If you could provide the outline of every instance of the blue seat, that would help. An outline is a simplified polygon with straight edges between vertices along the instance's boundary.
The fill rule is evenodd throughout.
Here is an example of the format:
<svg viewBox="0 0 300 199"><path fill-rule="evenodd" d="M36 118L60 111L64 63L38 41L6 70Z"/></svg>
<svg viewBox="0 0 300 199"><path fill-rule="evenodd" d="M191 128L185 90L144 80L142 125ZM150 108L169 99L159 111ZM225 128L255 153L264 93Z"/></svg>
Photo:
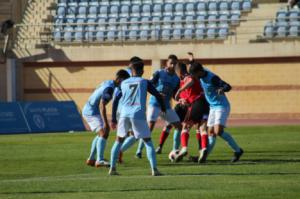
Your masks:
<svg viewBox="0 0 300 199"><path fill-rule="evenodd" d="M247 12L251 11L252 7L252 2L249 0L243 0L242 5L242 10Z"/></svg>
<svg viewBox="0 0 300 199"><path fill-rule="evenodd" d="M224 39L228 39L227 38L229 34L229 25L225 23L223 23L219 25L218 34L218 38Z"/></svg>
<svg viewBox="0 0 300 199"><path fill-rule="evenodd" d="M208 19L207 19L209 24L214 24L218 23L218 15L216 14L210 14L208 15Z"/></svg>
<svg viewBox="0 0 300 199"><path fill-rule="evenodd" d="M186 5L186 9L185 14L188 15L195 15L195 4L190 2L191 3L187 3Z"/></svg>
<svg viewBox="0 0 300 199"><path fill-rule="evenodd" d="M300 21L295 21L290 23L289 32L289 37L296 37L300 36L300 31L299 33L300 29Z"/></svg>
<svg viewBox="0 0 300 199"><path fill-rule="evenodd" d="M104 41L106 37L106 35L104 31L97 31L96 34L96 40L102 42L100 41Z"/></svg>
<svg viewBox="0 0 300 199"><path fill-rule="evenodd" d="M54 30L53 37L54 41L59 42L62 40L62 34L61 29L58 28Z"/></svg>
<svg viewBox="0 0 300 199"><path fill-rule="evenodd" d="M87 7L85 6L80 6L78 9L78 15L85 16L87 15Z"/></svg>
<svg viewBox="0 0 300 199"><path fill-rule="evenodd" d="M100 6L99 13L99 17L107 17L108 15L108 11L109 7L107 6Z"/></svg>
<svg viewBox="0 0 300 199"><path fill-rule="evenodd" d="M67 14L70 15L76 15L77 13L77 7L73 6L69 6L68 8L67 6Z"/></svg>
<svg viewBox="0 0 300 199"><path fill-rule="evenodd" d="M160 30L161 24L160 20L161 22L161 17L158 17L156 16L152 18L152 22L151 29L158 30Z"/></svg>
<svg viewBox="0 0 300 199"><path fill-rule="evenodd" d="M227 1L221 1L219 4L219 10L222 11L228 11L229 9L229 2Z"/></svg>
<svg viewBox="0 0 300 199"><path fill-rule="evenodd" d="M194 21L195 20L194 16L190 15L189 15L185 17L185 28L189 29L193 29L195 27L194 24L195 24Z"/></svg>
<svg viewBox="0 0 300 199"><path fill-rule="evenodd" d="M99 4L98 0L90 0L89 3L90 6L99 6Z"/></svg>
<svg viewBox="0 0 300 199"><path fill-rule="evenodd" d="M154 4L153 9L152 17L153 16L162 16L162 4Z"/></svg>
<svg viewBox="0 0 300 199"><path fill-rule="evenodd" d="M115 40L117 35L116 30L111 30L107 32L107 37L106 37L108 41L114 41Z"/></svg>
<svg viewBox="0 0 300 199"><path fill-rule="evenodd" d="M76 6L74 7L78 6L78 4L77 0L68 0L68 6Z"/></svg>
<svg viewBox="0 0 300 199"><path fill-rule="evenodd" d="M120 1L118 0L110 0L109 3L111 5L119 6L120 5Z"/></svg>
<svg viewBox="0 0 300 199"><path fill-rule="evenodd" d="M276 37L286 37L288 33L288 24L289 23L285 22L281 21L283 22L277 22L275 26L276 28Z"/></svg>
<svg viewBox="0 0 300 199"><path fill-rule="evenodd" d="M158 40L160 37L160 30L156 29L155 30L151 30L150 33L150 39L153 40Z"/></svg>
<svg viewBox="0 0 300 199"><path fill-rule="evenodd" d="M89 0L78 0L78 5L81 6L88 6L89 4Z"/></svg>
<svg viewBox="0 0 300 199"><path fill-rule="evenodd" d="M184 4L182 3L177 3L176 2L175 7L174 15L180 16L184 16Z"/></svg>
<svg viewBox="0 0 300 199"><path fill-rule="evenodd" d="M265 26L264 31L264 36L267 38L273 38L274 36L274 27L272 22L268 22Z"/></svg>
<svg viewBox="0 0 300 199"><path fill-rule="evenodd" d="M172 35L171 30L169 29L164 29L163 27L161 37L162 40L170 40Z"/></svg>
<svg viewBox="0 0 300 199"><path fill-rule="evenodd" d="M115 5L112 5L110 8L109 17L113 18L117 18L119 14L119 6Z"/></svg>
<svg viewBox="0 0 300 199"><path fill-rule="evenodd" d="M130 15L134 17L140 17L141 15L141 6L137 4L133 5L132 4L131 11Z"/></svg>
<svg viewBox="0 0 300 199"><path fill-rule="evenodd" d="M134 40L138 40L138 36L139 34L138 30L133 30L129 31L128 39L131 40L136 41Z"/></svg>
<svg viewBox="0 0 300 199"><path fill-rule="evenodd" d="M66 14L66 7L64 6L59 6L57 9L57 15L60 16L65 16Z"/></svg>
<svg viewBox="0 0 300 199"><path fill-rule="evenodd" d="M103 0L99 1L100 6L109 6L110 4L110 0Z"/></svg>
<svg viewBox="0 0 300 199"><path fill-rule="evenodd" d="M279 11L277 13L276 20L279 22L286 22L287 21L287 17L288 15L286 11L284 10Z"/></svg>
<svg viewBox="0 0 300 199"><path fill-rule="evenodd" d="M232 11L231 18L230 16L231 24L232 25L239 25L240 21L240 17L241 15L240 11Z"/></svg>
<svg viewBox="0 0 300 199"><path fill-rule="evenodd" d="M129 30L128 29L128 18L124 17L123 17L119 19L120 25L119 24L120 30L125 31Z"/></svg>
<svg viewBox="0 0 300 199"><path fill-rule="evenodd" d="M201 26L197 27L196 31L195 32L195 38L199 40L204 39L204 38L206 34L206 27L203 23Z"/></svg>
<svg viewBox="0 0 300 199"><path fill-rule="evenodd" d="M293 10L292 9L289 13L288 17L290 22L296 21L300 21L300 11Z"/></svg>
<svg viewBox="0 0 300 199"><path fill-rule="evenodd" d="M79 30L75 30L74 39L74 41L81 42L83 39L83 33L81 29L81 31Z"/></svg>
<svg viewBox="0 0 300 199"><path fill-rule="evenodd" d="M170 3L166 3L165 5L164 3L163 16L173 16L173 5Z"/></svg>
<svg viewBox="0 0 300 199"><path fill-rule="evenodd" d="M142 9L141 16L145 16L150 17L152 12L152 8L151 4L146 4L142 5L141 11Z"/></svg>
<svg viewBox="0 0 300 199"><path fill-rule="evenodd" d="M236 0L234 1L232 1L231 4L231 10L237 10L235 11L240 10L241 10L241 2Z"/></svg>
<svg viewBox="0 0 300 199"><path fill-rule="evenodd" d="M140 40L147 41L145 40L149 40L150 37L149 32L148 30L141 30L139 36Z"/></svg>
<svg viewBox="0 0 300 199"><path fill-rule="evenodd" d="M202 24L206 23L207 19L207 15L205 14L199 14L196 19L197 23L198 24Z"/></svg>
<svg viewBox="0 0 300 199"><path fill-rule="evenodd" d="M207 3L203 1L202 1L198 3L197 6L197 13L202 12L206 12L208 10L207 7Z"/></svg>
<svg viewBox="0 0 300 199"><path fill-rule="evenodd" d="M192 39L193 37L193 29L186 29L185 28L183 37L186 39Z"/></svg>
<svg viewBox="0 0 300 199"><path fill-rule="evenodd" d="M73 28L70 26L66 27L64 29L64 36L63 37L64 41L69 42L71 42L73 38Z"/></svg>
<svg viewBox="0 0 300 199"><path fill-rule="evenodd" d="M89 18L87 21L87 25L86 29L89 31L95 30L96 26L96 19L94 18Z"/></svg>
<svg viewBox="0 0 300 199"><path fill-rule="evenodd" d="M90 32L85 32L84 35L84 40L86 41L93 42L95 40L95 36L96 32L94 31Z"/></svg>
<svg viewBox="0 0 300 199"><path fill-rule="evenodd" d="M219 15L219 22L223 24L226 23L226 24L230 22L229 18L230 20L230 15L227 13L223 13Z"/></svg>
<svg viewBox="0 0 300 199"><path fill-rule="evenodd" d="M183 34L182 33L182 29L174 29L172 38L176 40L178 40L182 39Z"/></svg>
<svg viewBox="0 0 300 199"><path fill-rule="evenodd" d="M211 11L217 11L218 9L218 2L214 1L209 1L208 4L208 10Z"/></svg>
<svg viewBox="0 0 300 199"><path fill-rule="evenodd" d="M210 39L215 39L217 35L218 29L216 24L209 24L207 28L207 38Z"/></svg>
<svg viewBox="0 0 300 199"><path fill-rule="evenodd" d="M89 16L90 15L97 16L98 14L98 7L96 6L90 6L88 9Z"/></svg>
<svg viewBox="0 0 300 199"><path fill-rule="evenodd" d="M122 5L120 9L120 15L118 16L123 17L129 17L130 15L129 16L130 10L130 9L129 5Z"/></svg>
<svg viewBox="0 0 300 199"><path fill-rule="evenodd" d="M58 6L62 6L66 7L67 5L67 1L69 0L58 0L57 6L58 4Z"/></svg>

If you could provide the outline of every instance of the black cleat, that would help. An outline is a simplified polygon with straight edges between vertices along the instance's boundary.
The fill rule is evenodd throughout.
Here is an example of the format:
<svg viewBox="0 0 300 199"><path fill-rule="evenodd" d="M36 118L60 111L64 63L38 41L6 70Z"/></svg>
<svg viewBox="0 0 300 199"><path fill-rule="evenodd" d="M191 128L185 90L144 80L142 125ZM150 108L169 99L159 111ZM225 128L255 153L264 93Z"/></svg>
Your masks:
<svg viewBox="0 0 300 199"><path fill-rule="evenodd" d="M135 157L139 159L142 159L142 153L136 153Z"/></svg>
<svg viewBox="0 0 300 199"><path fill-rule="evenodd" d="M233 157L231 161L233 163L239 161L239 160L243 154L244 152L242 148L240 148L240 152L235 152Z"/></svg>
<svg viewBox="0 0 300 199"><path fill-rule="evenodd" d="M156 154L161 154L162 152L162 148L160 146L156 148Z"/></svg>
<svg viewBox="0 0 300 199"><path fill-rule="evenodd" d="M205 163L208 156L208 150L206 149L202 149L200 153L199 160L198 158L198 163L201 164Z"/></svg>

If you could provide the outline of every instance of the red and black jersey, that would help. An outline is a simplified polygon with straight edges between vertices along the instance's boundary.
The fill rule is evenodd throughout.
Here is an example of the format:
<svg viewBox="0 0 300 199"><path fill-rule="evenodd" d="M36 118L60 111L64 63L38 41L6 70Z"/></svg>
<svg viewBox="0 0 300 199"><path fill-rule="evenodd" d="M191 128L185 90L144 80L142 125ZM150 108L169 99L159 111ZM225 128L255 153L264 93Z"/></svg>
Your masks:
<svg viewBox="0 0 300 199"><path fill-rule="evenodd" d="M180 96L181 98L186 100L189 104L191 104L201 97L203 96L203 90L200 84L200 83L199 79L197 79L191 76L187 76L183 81L183 83L181 80L180 86L183 86L184 84L192 79L194 83L193 84L193 85L182 92Z"/></svg>

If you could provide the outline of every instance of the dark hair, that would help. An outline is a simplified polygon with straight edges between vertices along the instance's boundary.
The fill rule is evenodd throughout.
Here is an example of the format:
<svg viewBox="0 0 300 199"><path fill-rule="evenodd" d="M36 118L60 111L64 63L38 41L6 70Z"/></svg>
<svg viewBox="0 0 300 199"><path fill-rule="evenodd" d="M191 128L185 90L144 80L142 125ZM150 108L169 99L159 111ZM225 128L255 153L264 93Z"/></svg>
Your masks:
<svg viewBox="0 0 300 199"><path fill-rule="evenodd" d="M143 60L139 57L135 56L130 59L130 63L138 62L142 62Z"/></svg>
<svg viewBox="0 0 300 199"><path fill-rule="evenodd" d="M168 56L168 59L172 59L174 61L178 61L178 57L176 55L172 54Z"/></svg>
<svg viewBox="0 0 300 199"><path fill-rule="evenodd" d="M129 73L125 70L122 69L120 70L116 73L116 77L122 79L126 79L130 77Z"/></svg>
<svg viewBox="0 0 300 199"><path fill-rule="evenodd" d="M133 70L138 71L142 71L144 68L144 63L141 61L137 62L132 63L132 66L131 66Z"/></svg>
<svg viewBox="0 0 300 199"><path fill-rule="evenodd" d="M176 63L175 70L178 69L182 72L185 73L189 73L187 72L187 68L186 64L185 64L181 62L177 64Z"/></svg>
<svg viewBox="0 0 300 199"><path fill-rule="evenodd" d="M200 63L194 62L193 63L192 62L189 70L189 73L192 75L196 74L197 72L204 71L204 68L203 67Z"/></svg>

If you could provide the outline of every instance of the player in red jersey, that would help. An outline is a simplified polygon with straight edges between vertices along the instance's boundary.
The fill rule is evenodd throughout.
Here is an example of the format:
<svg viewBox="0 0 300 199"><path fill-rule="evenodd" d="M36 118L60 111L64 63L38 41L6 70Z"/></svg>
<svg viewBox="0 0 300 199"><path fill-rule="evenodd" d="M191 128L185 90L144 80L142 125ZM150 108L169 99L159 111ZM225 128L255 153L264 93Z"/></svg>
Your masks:
<svg viewBox="0 0 300 199"><path fill-rule="evenodd" d="M179 153L175 158L175 161L179 161L188 154L188 149L189 131L193 125L197 125L198 129L197 129L200 133L200 128L205 121L203 120L203 116L209 112L209 106L205 98L202 88L200 84L199 78L202 72L202 67L200 64L193 62L190 66L190 75L184 78L184 80L181 85L181 86L176 95L175 98L177 100L182 104L188 106L188 110L183 123L183 129L181 133L181 143L182 147ZM208 136L206 131L201 131L201 137L197 140L201 140L201 147L200 154L198 162L201 163L205 162L207 155L207 150Z"/></svg>

